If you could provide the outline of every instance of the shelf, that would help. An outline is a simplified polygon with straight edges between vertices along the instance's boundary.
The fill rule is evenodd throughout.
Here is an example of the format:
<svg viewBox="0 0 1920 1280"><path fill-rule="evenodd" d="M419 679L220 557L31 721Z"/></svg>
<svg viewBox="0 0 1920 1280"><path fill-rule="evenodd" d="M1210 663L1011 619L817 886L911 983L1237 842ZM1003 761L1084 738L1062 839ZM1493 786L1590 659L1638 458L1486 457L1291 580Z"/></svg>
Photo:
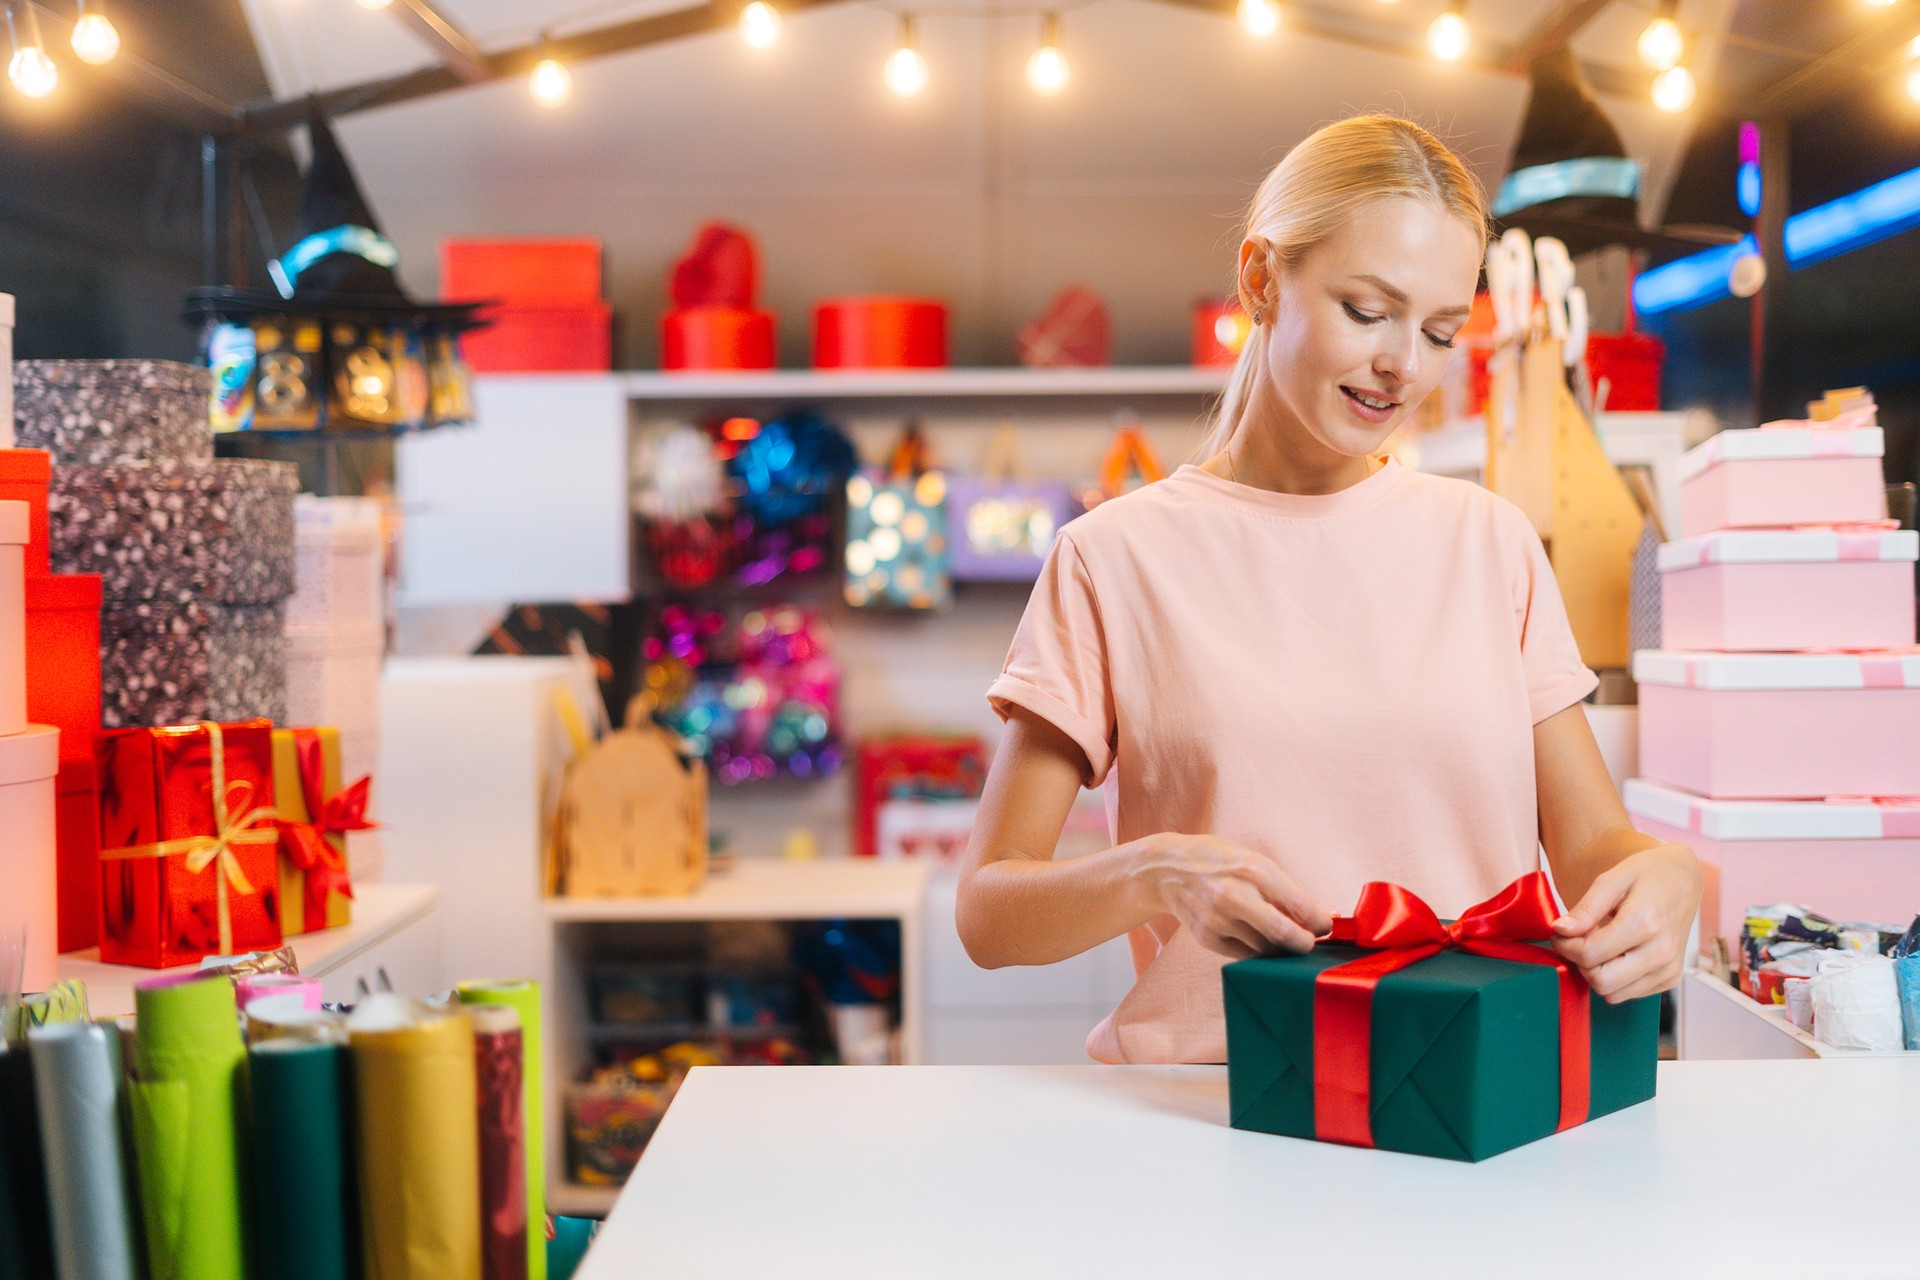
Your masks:
<svg viewBox="0 0 1920 1280"><path fill-rule="evenodd" d="M670 1043L698 1039L742 1041L758 1041L778 1038L796 1041L804 1032L795 1024L727 1026L717 1026L704 1022L633 1024L593 1023L585 1027L586 1039L595 1044L635 1042L657 1042Z"/></svg>
<svg viewBox="0 0 1920 1280"><path fill-rule="evenodd" d="M988 367L921 370L851 371L778 370L732 373L691 372L687 373L637 372L619 374L630 400L661 403L729 401L839 401L924 399L1126 398L1205 397L1222 391L1229 370L1194 366L1140 366L1073 369L1040 369Z"/></svg>
<svg viewBox="0 0 1920 1280"><path fill-rule="evenodd" d="M438 885L375 883L355 886L352 923L343 927L294 936L287 941L293 947L301 974L323 977L401 930L432 910L442 893ZM56 970L59 979L78 979L86 983L90 1012L96 1017L116 1017L134 1013L134 985L152 978L194 971L197 964L162 970L101 963L97 947L60 956Z"/></svg>
<svg viewBox="0 0 1920 1280"><path fill-rule="evenodd" d="M555 924L632 921L695 921L760 919L903 918L920 912L930 866L840 857L801 862L759 857L739 859L728 869L711 873L698 891L685 897L548 899L544 904L547 918Z"/></svg>
<svg viewBox="0 0 1920 1280"><path fill-rule="evenodd" d="M611 1211L623 1187L591 1187L568 1181L552 1181L548 1187L547 1207L550 1212L562 1216L603 1218Z"/></svg>

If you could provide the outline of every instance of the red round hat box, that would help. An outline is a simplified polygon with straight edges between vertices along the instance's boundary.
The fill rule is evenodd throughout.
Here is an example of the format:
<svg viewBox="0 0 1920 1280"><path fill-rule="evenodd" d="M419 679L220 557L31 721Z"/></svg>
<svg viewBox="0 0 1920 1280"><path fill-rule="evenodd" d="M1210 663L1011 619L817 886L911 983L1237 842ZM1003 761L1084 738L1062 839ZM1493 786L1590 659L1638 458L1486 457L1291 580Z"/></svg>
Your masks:
<svg viewBox="0 0 1920 1280"><path fill-rule="evenodd" d="M673 371L760 370L775 368L775 327L772 313L751 308L715 305L674 308L664 313L661 322L661 368Z"/></svg>
<svg viewBox="0 0 1920 1280"><path fill-rule="evenodd" d="M947 306L935 300L907 297L856 297L826 300L817 305L814 312L813 365L820 369L849 369L941 368L947 365Z"/></svg>

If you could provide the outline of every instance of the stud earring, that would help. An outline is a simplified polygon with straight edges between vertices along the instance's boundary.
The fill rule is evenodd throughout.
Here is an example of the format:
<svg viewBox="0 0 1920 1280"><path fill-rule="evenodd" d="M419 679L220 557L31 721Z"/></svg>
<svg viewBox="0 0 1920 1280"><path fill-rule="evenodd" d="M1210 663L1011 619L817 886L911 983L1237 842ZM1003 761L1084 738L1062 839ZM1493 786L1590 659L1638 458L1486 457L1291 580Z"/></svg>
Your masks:
<svg viewBox="0 0 1920 1280"><path fill-rule="evenodd" d="M1263 322L1263 314L1261 310L1257 309L1252 314L1252 321L1255 326L1260 326Z"/></svg>

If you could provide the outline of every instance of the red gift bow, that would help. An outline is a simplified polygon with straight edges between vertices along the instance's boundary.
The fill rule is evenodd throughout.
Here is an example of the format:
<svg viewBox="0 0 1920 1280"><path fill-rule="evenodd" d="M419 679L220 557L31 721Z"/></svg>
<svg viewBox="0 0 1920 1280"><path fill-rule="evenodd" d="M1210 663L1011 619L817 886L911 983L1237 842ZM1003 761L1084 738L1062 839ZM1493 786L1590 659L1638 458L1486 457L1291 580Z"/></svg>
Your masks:
<svg viewBox="0 0 1920 1280"><path fill-rule="evenodd" d="M1411 966L1451 948L1496 959L1553 966L1559 971L1560 1077L1559 1131L1586 1121L1590 1104L1590 987L1571 963L1531 942L1552 939L1551 922L1558 914L1546 874L1536 872L1520 877L1494 897L1469 909L1455 922L1445 925L1421 898L1399 885L1375 881L1364 885L1352 916L1335 916L1330 940L1366 947L1375 954L1320 972L1314 990L1314 1056L1315 1134L1319 1139L1372 1148L1370 1116L1371 1007L1374 990L1383 976Z"/></svg>
<svg viewBox="0 0 1920 1280"><path fill-rule="evenodd" d="M296 761L309 822L279 822L282 852L304 875L304 917L308 929L325 920L328 895L335 890L351 900L353 895L350 877L342 855L327 838L331 835L374 829L376 825L365 818L372 778L365 777L329 797L325 796L325 759L320 735L308 730L295 730Z"/></svg>

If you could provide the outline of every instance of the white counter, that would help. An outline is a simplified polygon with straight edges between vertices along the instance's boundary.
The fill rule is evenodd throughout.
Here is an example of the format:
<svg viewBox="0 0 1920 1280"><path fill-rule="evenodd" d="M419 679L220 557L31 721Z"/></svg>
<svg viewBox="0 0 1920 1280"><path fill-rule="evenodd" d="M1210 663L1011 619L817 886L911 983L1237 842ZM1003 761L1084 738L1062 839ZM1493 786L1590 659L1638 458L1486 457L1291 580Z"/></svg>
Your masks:
<svg viewBox="0 0 1920 1280"><path fill-rule="evenodd" d="M1657 1100L1474 1165L1231 1130L1224 1067L737 1067L696 1069L682 1088L582 1268L578 1280L617 1280L636 1275L1035 1277L1473 1276L1752 1276L1767 1258L1819 1259L1815 1269L1854 1276L1920 1276L1920 1246L1909 1217L1920 1182L1911 1158L1920 1145L1920 1053L1907 1060L1662 1063Z"/></svg>

